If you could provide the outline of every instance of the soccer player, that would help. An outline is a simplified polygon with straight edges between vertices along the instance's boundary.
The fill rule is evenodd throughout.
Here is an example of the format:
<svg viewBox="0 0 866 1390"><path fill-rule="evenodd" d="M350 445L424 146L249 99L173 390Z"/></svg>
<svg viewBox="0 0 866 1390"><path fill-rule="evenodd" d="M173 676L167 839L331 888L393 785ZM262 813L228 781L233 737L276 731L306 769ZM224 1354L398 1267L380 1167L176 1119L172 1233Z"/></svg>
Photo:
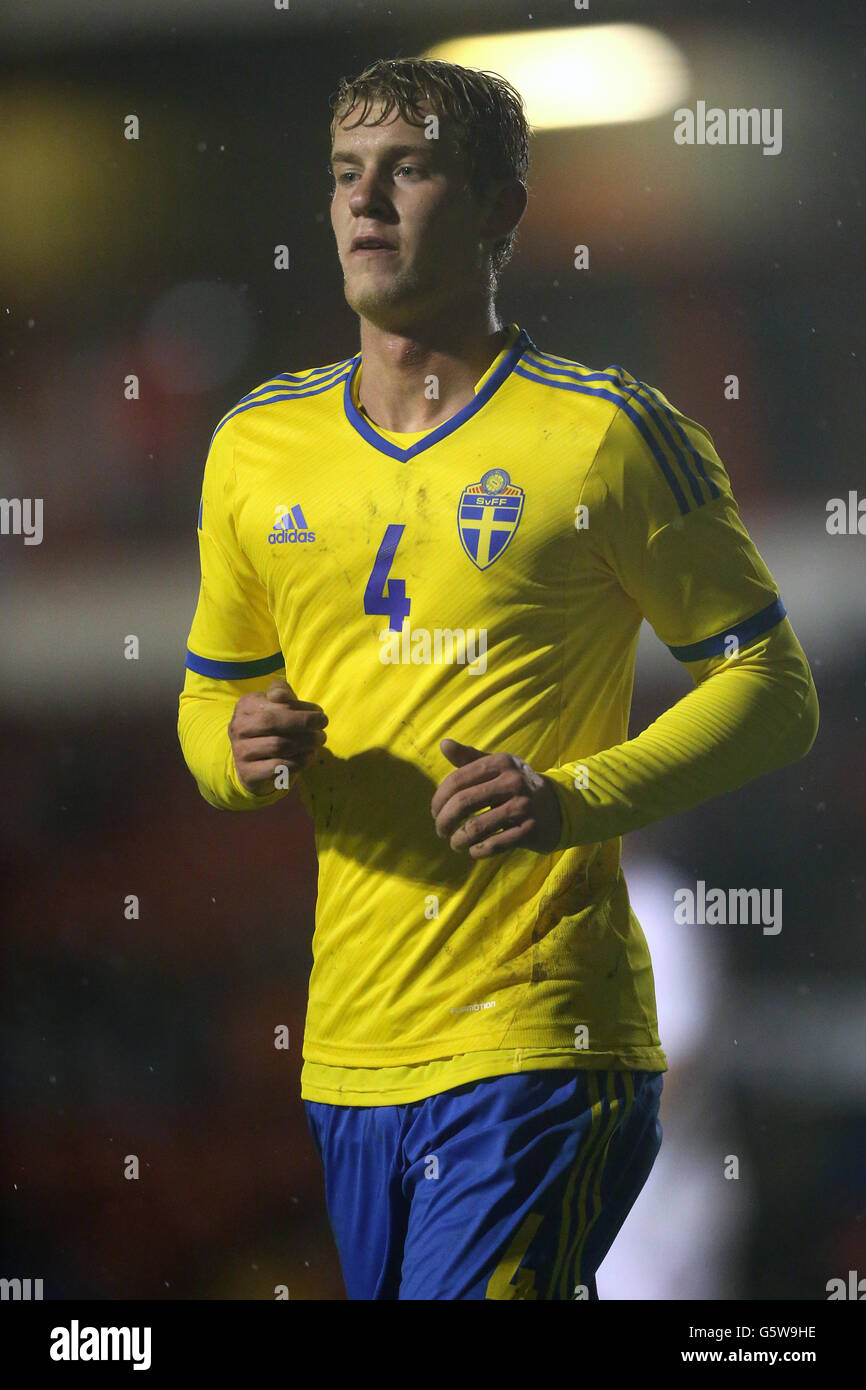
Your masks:
<svg viewBox="0 0 866 1390"><path fill-rule="evenodd" d="M202 579L178 715L182 752L204 798L218 808L263 809L297 788L314 821L319 882L301 1087L350 1299L595 1299L595 1274L650 1171L662 1139L658 1113L666 1060L658 1034L651 960L621 870L621 837L805 756L817 735L818 705L810 670L774 581L741 522L726 472L706 431L620 365L598 370L539 348L524 327L499 319L495 289L527 200L528 129L519 95L500 77L430 60L379 61L337 91L332 108L332 224L348 303L360 319L360 352L332 363L278 374L250 392L218 422L206 460L198 527ZM693 678L695 687L634 739L627 738L636 646L644 617Z"/></svg>

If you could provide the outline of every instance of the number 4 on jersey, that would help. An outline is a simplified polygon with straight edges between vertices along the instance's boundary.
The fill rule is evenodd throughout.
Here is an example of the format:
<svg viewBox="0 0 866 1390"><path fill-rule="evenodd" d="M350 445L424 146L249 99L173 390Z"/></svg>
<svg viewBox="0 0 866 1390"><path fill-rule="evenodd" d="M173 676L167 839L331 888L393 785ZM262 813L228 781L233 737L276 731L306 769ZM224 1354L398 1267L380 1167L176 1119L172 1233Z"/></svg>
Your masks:
<svg viewBox="0 0 866 1390"><path fill-rule="evenodd" d="M390 629L400 631L410 610L411 600L406 597L404 579L388 578L398 544L405 529L404 525L393 524L387 526L384 537L379 547L373 567L364 592L364 611L368 614L383 614L388 616Z"/></svg>

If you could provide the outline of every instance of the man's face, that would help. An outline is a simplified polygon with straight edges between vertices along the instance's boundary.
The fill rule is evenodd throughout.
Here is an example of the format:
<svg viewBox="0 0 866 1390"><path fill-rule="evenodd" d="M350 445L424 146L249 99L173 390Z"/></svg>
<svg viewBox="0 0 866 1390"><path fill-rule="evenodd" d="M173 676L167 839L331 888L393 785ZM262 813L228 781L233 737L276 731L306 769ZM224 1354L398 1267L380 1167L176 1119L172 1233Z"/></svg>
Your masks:
<svg viewBox="0 0 866 1390"><path fill-rule="evenodd" d="M331 158L335 184L331 207L331 219L344 278L346 300L356 313L383 328L398 331L462 298L468 286L477 288L484 266L481 232L485 212L469 191L465 163L441 129L439 139L427 139L424 126L411 125L396 112L382 125L337 126ZM357 112L346 115L350 122L357 119ZM374 120L381 108L368 113Z"/></svg>

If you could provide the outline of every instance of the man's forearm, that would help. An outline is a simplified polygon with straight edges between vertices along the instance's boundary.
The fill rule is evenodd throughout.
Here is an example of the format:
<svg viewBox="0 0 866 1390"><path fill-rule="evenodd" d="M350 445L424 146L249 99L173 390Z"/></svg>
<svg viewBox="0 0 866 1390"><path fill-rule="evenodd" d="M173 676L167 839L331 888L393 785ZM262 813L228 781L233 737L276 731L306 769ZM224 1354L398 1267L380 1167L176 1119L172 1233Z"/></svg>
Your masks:
<svg viewBox="0 0 866 1390"><path fill-rule="evenodd" d="M805 756L814 741L818 725L818 695L805 656L788 622L711 674L634 739L545 773L555 784L563 815L563 834L557 849L605 841L687 810Z"/></svg>

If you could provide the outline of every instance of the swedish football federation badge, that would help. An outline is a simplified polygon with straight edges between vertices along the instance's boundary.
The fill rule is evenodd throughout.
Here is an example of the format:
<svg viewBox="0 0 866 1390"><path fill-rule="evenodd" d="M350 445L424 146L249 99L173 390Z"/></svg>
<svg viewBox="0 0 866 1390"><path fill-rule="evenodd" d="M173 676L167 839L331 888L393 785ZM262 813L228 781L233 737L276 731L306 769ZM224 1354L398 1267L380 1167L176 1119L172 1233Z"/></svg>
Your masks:
<svg viewBox="0 0 866 1390"><path fill-rule="evenodd" d="M523 509L525 495L523 489L511 483L509 475L504 469L497 468L486 471L480 482L467 486L461 495L458 507L458 530L463 549L475 565L482 570L488 568L506 549L518 527Z"/></svg>

